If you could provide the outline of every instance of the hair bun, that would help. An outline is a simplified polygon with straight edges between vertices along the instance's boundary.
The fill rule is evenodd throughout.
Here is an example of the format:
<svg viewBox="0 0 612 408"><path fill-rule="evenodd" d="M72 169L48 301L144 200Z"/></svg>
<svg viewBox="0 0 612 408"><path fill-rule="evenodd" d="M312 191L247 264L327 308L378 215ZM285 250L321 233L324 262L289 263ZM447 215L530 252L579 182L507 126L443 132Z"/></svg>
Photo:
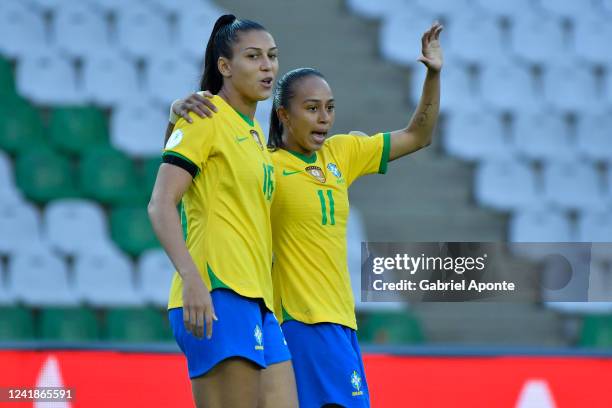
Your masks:
<svg viewBox="0 0 612 408"><path fill-rule="evenodd" d="M226 14L219 17L215 24L215 29L217 29L223 26L232 24L233 22L237 20L236 16L232 14Z"/></svg>

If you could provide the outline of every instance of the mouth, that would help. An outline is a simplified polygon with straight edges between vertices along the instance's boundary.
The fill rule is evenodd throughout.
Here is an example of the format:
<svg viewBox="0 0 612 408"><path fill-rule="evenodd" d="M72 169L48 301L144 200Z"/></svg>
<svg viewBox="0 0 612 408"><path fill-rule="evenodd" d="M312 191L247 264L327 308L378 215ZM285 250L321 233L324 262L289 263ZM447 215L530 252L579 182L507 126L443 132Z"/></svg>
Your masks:
<svg viewBox="0 0 612 408"><path fill-rule="evenodd" d="M327 132L325 131L312 131L311 134L314 140L317 144L322 144L325 140L327 137Z"/></svg>
<svg viewBox="0 0 612 408"><path fill-rule="evenodd" d="M273 84L273 79L272 77L269 77L262 79L260 82L264 88L272 88Z"/></svg>

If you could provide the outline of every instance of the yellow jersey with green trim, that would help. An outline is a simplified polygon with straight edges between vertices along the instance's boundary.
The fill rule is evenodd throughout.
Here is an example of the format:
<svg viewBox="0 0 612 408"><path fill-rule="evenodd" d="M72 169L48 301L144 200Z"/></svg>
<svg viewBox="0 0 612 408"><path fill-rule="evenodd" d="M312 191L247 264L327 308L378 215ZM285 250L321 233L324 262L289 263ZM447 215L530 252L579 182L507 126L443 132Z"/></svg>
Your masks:
<svg viewBox="0 0 612 408"><path fill-rule="evenodd" d="M277 174L277 188L272 205L272 220L274 259L272 271L274 286L275 313L280 320L294 319L309 324L324 322L336 323L356 329L353 297L347 263L346 228L349 212L348 187L360 176L373 173L385 173L389 156L390 134L385 133L367 137L348 135L335 135L326 140L321 149L309 157L281 149L272 152L272 158Z"/></svg>
<svg viewBox="0 0 612 408"><path fill-rule="evenodd" d="M192 114L193 123L189 124L183 118L179 120L164 149L163 161L183 168L193 176L193 182L183 196L180 209L186 245L208 289L228 288L243 296L251 298L262 298L269 309L273 310L272 280L271 276L272 248L270 210L275 184L274 167L259 125L235 110L218 95L211 99L219 111L211 118L202 118ZM170 290L168 309L183 306L181 276L175 271Z"/></svg>

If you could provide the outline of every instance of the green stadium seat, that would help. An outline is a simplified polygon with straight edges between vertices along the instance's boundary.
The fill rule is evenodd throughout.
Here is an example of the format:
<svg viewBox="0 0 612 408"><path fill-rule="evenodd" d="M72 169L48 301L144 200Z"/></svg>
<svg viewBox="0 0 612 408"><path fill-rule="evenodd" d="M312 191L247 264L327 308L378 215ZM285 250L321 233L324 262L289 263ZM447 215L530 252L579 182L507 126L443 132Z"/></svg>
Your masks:
<svg viewBox="0 0 612 408"><path fill-rule="evenodd" d="M0 310L0 341L14 341L33 340L35 331L34 328L34 318L32 312L28 309L17 307L2 307Z"/></svg>
<svg viewBox="0 0 612 408"><path fill-rule="evenodd" d="M108 133L107 122L104 113L98 109L91 107L59 107L52 110L50 115L49 130L49 135L51 143L58 148L65 152L79 154L90 147L98 145L108 145Z"/></svg>
<svg viewBox="0 0 612 408"><path fill-rule="evenodd" d="M155 235L148 216L145 205L137 207L122 207L114 208L111 212L110 218L111 228L111 237L120 248L132 255L138 255L149 249L159 247L160 245Z"/></svg>
<svg viewBox="0 0 612 408"><path fill-rule="evenodd" d="M70 163L68 159L60 154L48 148L37 148L31 151L25 152L18 156L16 163L16 182L19 187L27 197L37 202L45 202L59 198L78 197L79 194L74 181L75 177Z"/></svg>
<svg viewBox="0 0 612 408"><path fill-rule="evenodd" d="M417 318L407 312L400 313L398 312L381 312L377 313L373 313L366 317L364 322L359 327L358 334L360 339L366 343L385 344L397 344L420 343L424 342L424 335L420 323Z"/></svg>
<svg viewBox="0 0 612 408"><path fill-rule="evenodd" d="M612 348L612 316L608 315L609 316L587 316L584 318L580 341L580 345L586 347L608 348Z"/></svg>
<svg viewBox="0 0 612 408"><path fill-rule="evenodd" d="M12 154L28 150L45 143L44 138L44 128L40 113L38 110L25 101L19 99L6 103L0 103L0 149L4 150Z"/></svg>
<svg viewBox="0 0 612 408"><path fill-rule="evenodd" d="M0 58L0 106L3 106L7 104L13 104L15 100L19 98L16 92L14 77L12 67L10 61Z"/></svg>
<svg viewBox="0 0 612 408"><path fill-rule="evenodd" d="M63 341L88 341L97 340L100 336L100 331L95 313L91 309L81 308L48 308L41 311L39 323L39 338L44 340Z"/></svg>
<svg viewBox="0 0 612 408"><path fill-rule="evenodd" d="M156 180L158 170L161 164L161 157L158 156L147 159L144 163L143 166L143 171L144 183L146 187L147 197L150 197Z"/></svg>
<svg viewBox="0 0 612 408"><path fill-rule="evenodd" d="M80 168L80 186L85 195L106 204L140 204L144 205L148 200L133 161L123 153L110 147L95 147L86 150L82 156Z"/></svg>
<svg viewBox="0 0 612 408"><path fill-rule="evenodd" d="M172 340L172 336L167 319L163 319L162 312L149 308L123 308L108 310L106 318L106 334L105 338L112 341L133 342L151 342L168 341Z"/></svg>

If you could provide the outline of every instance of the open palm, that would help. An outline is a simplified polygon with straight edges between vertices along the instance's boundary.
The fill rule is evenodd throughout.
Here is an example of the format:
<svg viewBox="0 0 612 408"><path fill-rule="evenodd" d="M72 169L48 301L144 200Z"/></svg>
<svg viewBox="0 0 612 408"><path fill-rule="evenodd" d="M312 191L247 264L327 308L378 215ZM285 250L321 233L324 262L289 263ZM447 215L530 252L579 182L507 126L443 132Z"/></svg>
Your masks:
<svg viewBox="0 0 612 408"><path fill-rule="evenodd" d="M437 72L441 70L443 63L443 58L442 51L439 40L439 36L443 29L443 27L439 22L435 22L423 35L421 40L422 42L422 48L421 52L422 54L417 60L421 62L429 69Z"/></svg>

